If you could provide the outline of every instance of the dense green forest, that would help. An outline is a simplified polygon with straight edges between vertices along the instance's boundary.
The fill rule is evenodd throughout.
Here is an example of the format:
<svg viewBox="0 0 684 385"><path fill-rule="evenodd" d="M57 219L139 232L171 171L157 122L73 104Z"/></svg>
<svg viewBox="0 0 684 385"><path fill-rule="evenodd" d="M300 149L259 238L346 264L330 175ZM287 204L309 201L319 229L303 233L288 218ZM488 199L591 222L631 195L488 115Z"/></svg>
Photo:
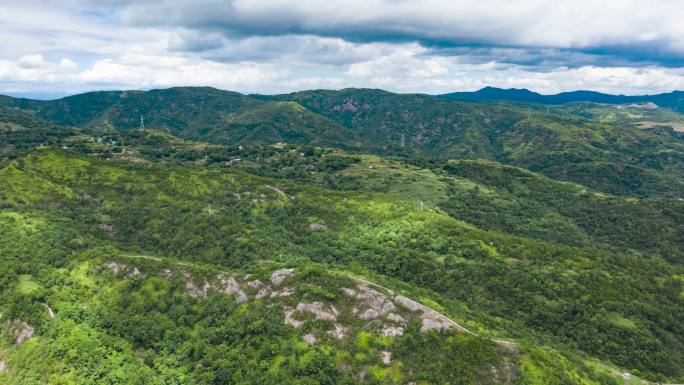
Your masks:
<svg viewBox="0 0 684 385"><path fill-rule="evenodd" d="M280 96L248 96L208 88L178 88L166 90L89 93L47 102L8 98L0 100L0 384L622 384L626 372L634 383L684 381L684 138L671 128L644 128L633 122L605 119L605 106L588 103L545 107L504 102L474 103L443 100L423 95L399 95L377 90L310 91ZM676 112L646 112L652 122L682 119ZM147 130L135 128L143 113Z"/></svg>

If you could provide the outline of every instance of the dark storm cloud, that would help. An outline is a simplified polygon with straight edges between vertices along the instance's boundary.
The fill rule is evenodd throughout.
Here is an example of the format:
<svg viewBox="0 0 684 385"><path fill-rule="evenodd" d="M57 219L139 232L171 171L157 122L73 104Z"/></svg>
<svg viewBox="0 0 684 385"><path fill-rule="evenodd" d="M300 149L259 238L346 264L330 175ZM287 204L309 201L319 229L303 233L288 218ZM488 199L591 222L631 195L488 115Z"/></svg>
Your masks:
<svg viewBox="0 0 684 385"><path fill-rule="evenodd" d="M487 56L484 52L503 55L504 60L521 65L561 65L570 66L593 65L646 65L681 66L684 60L684 31L678 20L684 13L683 7L666 1L653 1L647 6L637 1L581 1L565 2L561 7L555 2L532 0L502 1L438 0L413 1L401 0L350 0L342 2L262 0L201 0L193 2L166 0L146 3L125 3L116 7L125 23L135 26L181 28L195 32L181 35L173 48L195 52L217 48L216 33L233 40L257 36L264 37L306 35L341 38L354 43L384 42L393 43L417 42L441 54L452 52L485 60ZM202 41L201 36L206 36L207 42Z"/></svg>

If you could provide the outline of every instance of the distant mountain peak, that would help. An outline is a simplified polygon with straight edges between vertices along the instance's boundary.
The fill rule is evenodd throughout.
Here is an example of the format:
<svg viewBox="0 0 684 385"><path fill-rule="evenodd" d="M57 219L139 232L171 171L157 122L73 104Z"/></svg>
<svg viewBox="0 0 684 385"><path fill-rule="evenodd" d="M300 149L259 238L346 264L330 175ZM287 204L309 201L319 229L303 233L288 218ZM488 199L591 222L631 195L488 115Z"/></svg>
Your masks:
<svg viewBox="0 0 684 385"><path fill-rule="evenodd" d="M542 94L523 88L509 88L507 89L488 86L477 91L469 92L455 92L436 96L443 99L471 101L499 101L504 100L508 101L527 102L546 104L561 104L573 102L591 102L609 104L646 103L653 103L659 106L673 109L679 111L684 111L681 95L683 91L673 91L669 93L630 96L624 95L615 95L589 90L579 90L547 95Z"/></svg>

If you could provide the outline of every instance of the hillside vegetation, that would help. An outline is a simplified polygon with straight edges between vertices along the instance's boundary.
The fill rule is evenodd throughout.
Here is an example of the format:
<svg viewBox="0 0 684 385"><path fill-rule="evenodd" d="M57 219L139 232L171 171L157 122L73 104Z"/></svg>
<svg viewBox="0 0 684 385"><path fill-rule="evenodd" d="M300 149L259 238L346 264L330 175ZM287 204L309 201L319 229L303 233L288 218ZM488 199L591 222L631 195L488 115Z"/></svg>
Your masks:
<svg viewBox="0 0 684 385"><path fill-rule="evenodd" d="M638 381L684 381L684 204L679 191L681 139L671 131L643 129L581 118L575 112L531 113L516 105L451 102L420 95L397 95L375 90L314 91L274 97L252 97L210 89L175 89L155 91L87 94L50 102L9 99L0 111L0 380L9 384L358 384L622 384L624 371ZM632 161L638 186L587 171L598 164L622 166ZM145 105L147 131L134 128L140 109L124 121L126 108ZM574 164L586 174L558 172ZM653 157L656 148L672 156Z"/></svg>

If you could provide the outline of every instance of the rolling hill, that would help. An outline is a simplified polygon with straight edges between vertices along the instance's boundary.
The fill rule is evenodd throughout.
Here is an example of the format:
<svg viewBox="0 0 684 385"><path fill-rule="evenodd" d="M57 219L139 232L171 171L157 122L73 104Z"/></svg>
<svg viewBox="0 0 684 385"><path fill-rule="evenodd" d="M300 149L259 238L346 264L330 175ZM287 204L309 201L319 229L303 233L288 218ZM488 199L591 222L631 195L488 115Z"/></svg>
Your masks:
<svg viewBox="0 0 684 385"><path fill-rule="evenodd" d="M635 383L684 381L684 202L682 198L682 140L673 129L637 127L626 114L607 120L610 109L594 103L532 108L511 102L477 103L444 100L426 95L400 95L378 90L309 91L277 96L244 95L202 87L148 91L96 92L47 102L8 98L0 100L0 366L0 382L11 384L115 383L262 384L623 384L623 374L628 372ZM148 129L135 127L142 112Z"/></svg>

